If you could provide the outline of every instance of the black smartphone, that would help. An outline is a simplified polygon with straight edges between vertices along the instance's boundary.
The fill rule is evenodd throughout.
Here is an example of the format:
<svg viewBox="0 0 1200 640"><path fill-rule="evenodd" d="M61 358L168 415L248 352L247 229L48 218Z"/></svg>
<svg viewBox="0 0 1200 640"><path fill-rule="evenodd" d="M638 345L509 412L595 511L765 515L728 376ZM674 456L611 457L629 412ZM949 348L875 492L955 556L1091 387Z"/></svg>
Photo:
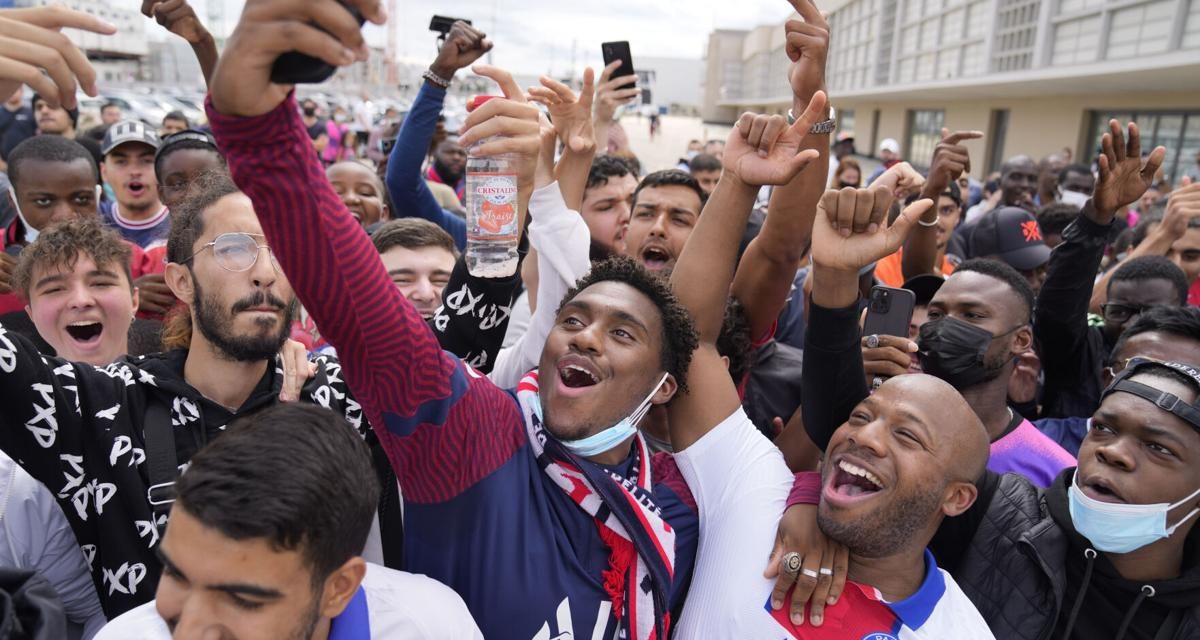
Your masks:
<svg viewBox="0 0 1200 640"><path fill-rule="evenodd" d="M471 20L436 15L432 17L429 30L441 33L443 38L446 36L455 22L461 21L469 25L473 25Z"/></svg>
<svg viewBox="0 0 1200 640"><path fill-rule="evenodd" d="M335 73L336 67L318 58L292 50L278 57L272 66L271 81L277 84L314 84L326 81ZM364 25L365 19L358 9L346 4L344 0L338 1L354 16L360 26Z"/></svg>
<svg viewBox="0 0 1200 640"><path fill-rule="evenodd" d="M863 329L863 335L888 335L907 338L915 304L915 294L910 290L875 285L870 292Z"/></svg>
<svg viewBox="0 0 1200 640"><path fill-rule="evenodd" d="M633 65L628 41L616 41L610 42L602 43L602 52L604 64L606 66L617 60L621 60L622 64L614 71L611 77L615 78L628 75L636 75Z"/></svg>

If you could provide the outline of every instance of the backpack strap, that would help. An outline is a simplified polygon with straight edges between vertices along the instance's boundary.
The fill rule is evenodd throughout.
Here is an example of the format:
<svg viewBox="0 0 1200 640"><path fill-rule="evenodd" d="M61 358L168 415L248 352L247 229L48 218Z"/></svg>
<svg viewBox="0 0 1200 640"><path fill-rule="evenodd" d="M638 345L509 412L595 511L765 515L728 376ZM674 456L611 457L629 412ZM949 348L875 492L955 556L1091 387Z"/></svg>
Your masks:
<svg viewBox="0 0 1200 640"><path fill-rule="evenodd" d="M147 498L155 516L166 514L175 500L174 482L178 474L178 463L174 432L169 409L164 403L152 399L146 409L143 426L146 449L146 461L150 484L147 493Z"/></svg>

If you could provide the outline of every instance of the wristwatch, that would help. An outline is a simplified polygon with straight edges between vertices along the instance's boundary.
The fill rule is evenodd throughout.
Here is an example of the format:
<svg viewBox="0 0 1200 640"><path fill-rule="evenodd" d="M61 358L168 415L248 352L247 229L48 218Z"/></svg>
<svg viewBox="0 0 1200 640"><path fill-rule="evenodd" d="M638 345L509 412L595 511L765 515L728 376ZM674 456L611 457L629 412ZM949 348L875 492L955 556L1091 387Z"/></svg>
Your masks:
<svg viewBox="0 0 1200 640"><path fill-rule="evenodd" d="M809 133L816 134L828 134L833 132L836 127L836 121L833 119L829 119L816 123L810 128ZM797 119L792 109L789 109L787 113L787 120L789 125L793 125Z"/></svg>

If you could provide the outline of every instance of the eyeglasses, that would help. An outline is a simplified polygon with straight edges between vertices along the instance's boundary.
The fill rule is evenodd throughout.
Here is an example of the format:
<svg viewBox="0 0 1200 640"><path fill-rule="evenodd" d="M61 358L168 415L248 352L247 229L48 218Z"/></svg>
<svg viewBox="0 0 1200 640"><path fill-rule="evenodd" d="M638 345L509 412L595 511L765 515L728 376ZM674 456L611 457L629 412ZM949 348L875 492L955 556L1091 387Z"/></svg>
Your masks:
<svg viewBox="0 0 1200 640"><path fill-rule="evenodd" d="M232 232L219 235L212 241L204 245L187 260L192 260L204 250L211 248L217 265L231 272L244 272L250 269L255 265L262 250L266 249L274 267L277 271L281 271L277 258L266 244L259 244L254 238L266 238L262 235L239 232Z"/></svg>
<svg viewBox="0 0 1200 640"><path fill-rule="evenodd" d="M1119 303L1106 303L1101 306L1105 318L1114 322L1122 323L1152 307L1154 305L1146 305Z"/></svg>

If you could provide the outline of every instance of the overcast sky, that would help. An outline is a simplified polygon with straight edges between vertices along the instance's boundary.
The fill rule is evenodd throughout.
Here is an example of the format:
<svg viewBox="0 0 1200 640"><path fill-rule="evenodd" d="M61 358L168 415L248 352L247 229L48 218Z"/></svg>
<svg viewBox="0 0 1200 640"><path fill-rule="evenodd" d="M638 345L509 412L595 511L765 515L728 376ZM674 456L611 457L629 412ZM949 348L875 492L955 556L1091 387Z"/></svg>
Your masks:
<svg viewBox="0 0 1200 640"><path fill-rule="evenodd" d="M453 0L394 0L396 11L390 18L398 32L398 52L400 57L433 60L435 36L427 30L430 18L436 13L470 19L496 41L493 62L520 73L565 73L571 66L574 47L576 68L601 65L600 42L612 40L629 40L635 65L639 56L702 57L709 33L716 28L751 28L758 25L781 23L792 11L787 0L702 0L688 3L668 0ZM210 22L209 2L222 8L222 24L212 30L233 28L242 5L242 0L192 0L203 20ZM384 46L386 38L383 28L369 27L367 36L372 43Z"/></svg>

